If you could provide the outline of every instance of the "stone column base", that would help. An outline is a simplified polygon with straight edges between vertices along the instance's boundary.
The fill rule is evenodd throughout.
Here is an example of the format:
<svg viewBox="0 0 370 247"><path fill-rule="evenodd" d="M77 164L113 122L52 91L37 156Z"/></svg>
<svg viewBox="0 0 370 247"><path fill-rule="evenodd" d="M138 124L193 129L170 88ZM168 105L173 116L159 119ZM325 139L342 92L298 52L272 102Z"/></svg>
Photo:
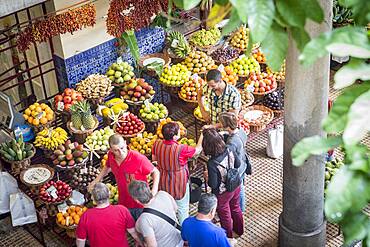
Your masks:
<svg viewBox="0 0 370 247"><path fill-rule="evenodd" d="M289 229L283 225L282 217L282 213L279 217L279 246L282 247L324 247L326 242L326 221L323 222L318 228L313 231L304 233L296 232Z"/></svg>

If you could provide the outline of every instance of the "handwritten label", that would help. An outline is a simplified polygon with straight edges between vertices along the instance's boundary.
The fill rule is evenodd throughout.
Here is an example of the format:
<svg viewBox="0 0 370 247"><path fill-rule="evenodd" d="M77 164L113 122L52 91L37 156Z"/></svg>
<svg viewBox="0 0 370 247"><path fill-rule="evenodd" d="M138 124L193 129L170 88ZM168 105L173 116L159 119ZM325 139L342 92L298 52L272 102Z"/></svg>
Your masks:
<svg viewBox="0 0 370 247"><path fill-rule="evenodd" d="M150 107L150 105L149 100L144 100L145 107L151 108Z"/></svg>
<svg viewBox="0 0 370 247"><path fill-rule="evenodd" d="M138 136L136 137L142 138L143 137L142 133L140 133L136 135Z"/></svg>
<svg viewBox="0 0 370 247"><path fill-rule="evenodd" d="M61 101L57 103L57 110L59 111L63 111L64 109L64 102Z"/></svg>
<svg viewBox="0 0 370 247"><path fill-rule="evenodd" d="M75 149L75 147L74 143L70 143L72 144L69 144L69 148L71 149Z"/></svg>
<svg viewBox="0 0 370 247"><path fill-rule="evenodd" d="M247 86L246 90L249 92L254 92L254 88L255 89L253 85L251 84Z"/></svg>
<svg viewBox="0 0 370 247"><path fill-rule="evenodd" d="M88 170L86 166L85 168L81 168L80 170L80 174L87 174Z"/></svg>
<svg viewBox="0 0 370 247"><path fill-rule="evenodd" d="M175 48L178 47L179 41L176 39L174 39L171 44L171 47Z"/></svg>
<svg viewBox="0 0 370 247"><path fill-rule="evenodd" d="M221 72L224 72L224 65L222 64L218 66L218 70Z"/></svg>
<svg viewBox="0 0 370 247"><path fill-rule="evenodd" d="M43 117L44 113L45 112L42 112L38 113L36 117L37 119L41 119Z"/></svg>
<svg viewBox="0 0 370 247"><path fill-rule="evenodd" d="M67 206L66 202L62 202L64 203L58 205L57 207L59 212L63 213L67 213L66 212L68 208L68 204Z"/></svg>
<svg viewBox="0 0 370 247"><path fill-rule="evenodd" d="M243 54L239 56L239 59L245 58L246 56L247 55Z"/></svg>
<svg viewBox="0 0 370 247"><path fill-rule="evenodd" d="M196 81L196 79L197 81L199 77L197 73L193 74L193 76L192 74L191 79Z"/></svg>
<svg viewBox="0 0 370 247"><path fill-rule="evenodd" d="M49 187L46 191L49 195L55 199L58 198L58 195L56 194L57 190L53 185Z"/></svg>
<svg viewBox="0 0 370 247"><path fill-rule="evenodd" d="M122 57L118 57L116 61L116 63L122 63L123 62Z"/></svg>

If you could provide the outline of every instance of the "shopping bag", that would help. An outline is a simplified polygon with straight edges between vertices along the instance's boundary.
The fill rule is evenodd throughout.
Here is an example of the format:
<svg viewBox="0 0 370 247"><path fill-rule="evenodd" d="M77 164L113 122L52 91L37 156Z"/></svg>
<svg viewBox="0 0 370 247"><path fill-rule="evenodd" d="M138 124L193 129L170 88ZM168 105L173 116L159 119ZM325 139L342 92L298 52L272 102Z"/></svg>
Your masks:
<svg viewBox="0 0 370 247"><path fill-rule="evenodd" d="M266 152L268 157L275 158L279 158L282 154L283 156L283 125L280 125L268 131L268 136Z"/></svg>
<svg viewBox="0 0 370 247"><path fill-rule="evenodd" d="M34 204L34 203L31 198L30 198L25 194L21 192L17 192L10 195L10 210L12 222L13 227L28 224L37 222L37 217L36 210Z"/></svg>
<svg viewBox="0 0 370 247"><path fill-rule="evenodd" d="M18 185L16 179L8 173L6 172L0 172L0 214L3 214L9 212L9 195L18 191Z"/></svg>

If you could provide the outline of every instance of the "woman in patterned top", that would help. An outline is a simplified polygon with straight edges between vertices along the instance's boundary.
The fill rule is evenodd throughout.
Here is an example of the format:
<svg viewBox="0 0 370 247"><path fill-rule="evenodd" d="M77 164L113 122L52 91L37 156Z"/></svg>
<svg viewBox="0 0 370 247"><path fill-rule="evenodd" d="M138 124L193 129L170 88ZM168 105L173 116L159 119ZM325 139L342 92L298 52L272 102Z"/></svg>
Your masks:
<svg viewBox="0 0 370 247"><path fill-rule="evenodd" d="M159 169L160 173L159 189L167 192L175 199L178 206L178 214L180 225L189 215L189 204L190 200L189 183L189 172L187 164L188 159L200 153L202 149L202 134L200 137L197 145L195 148L184 144L180 144L176 141L180 138L180 130L179 125L175 122L166 123L162 128L162 133L164 137L164 140L157 139L152 148L152 160L158 162L157 168Z"/></svg>

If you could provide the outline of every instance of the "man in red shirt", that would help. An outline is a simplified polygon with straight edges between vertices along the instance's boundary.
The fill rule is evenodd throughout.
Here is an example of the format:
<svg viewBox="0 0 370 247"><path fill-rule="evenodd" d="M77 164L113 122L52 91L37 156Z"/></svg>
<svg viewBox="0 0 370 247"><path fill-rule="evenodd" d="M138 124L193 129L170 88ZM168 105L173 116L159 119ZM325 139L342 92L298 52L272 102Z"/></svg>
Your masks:
<svg viewBox="0 0 370 247"><path fill-rule="evenodd" d="M90 246L95 247L102 247L108 245L114 247L129 247L126 235L127 230L133 238L141 245L141 241L135 229L135 222L127 208L121 205L114 206L109 204L109 190L105 184L101 183L97 183L92 190L93 199L97 205L95 208L88 209L81 217L76 232L76 243L77 247L81 247L85 246L86 239L89 239Z"/></svg>
<svg viewBox="0 0 370 247"><path fill-rule="evenodd" d="M151 174L153 181L152 194L155 195L158 190L159 178L160 174L157 168L155 168L145 155L133 150L128 150L126 143L122 136L118 134L114 134L109 139L110 150L108 153L108 159L105 166L95 180L89 185L88 190L90 191L96 183L100 181L110 172L114 174L118 187L118 193L119 197L118 204L123 205L129 209L135 220L139 217L143 206L134 200L128 192L128 186L131 180L133 179L147 182L147 176Z"/></svg>

